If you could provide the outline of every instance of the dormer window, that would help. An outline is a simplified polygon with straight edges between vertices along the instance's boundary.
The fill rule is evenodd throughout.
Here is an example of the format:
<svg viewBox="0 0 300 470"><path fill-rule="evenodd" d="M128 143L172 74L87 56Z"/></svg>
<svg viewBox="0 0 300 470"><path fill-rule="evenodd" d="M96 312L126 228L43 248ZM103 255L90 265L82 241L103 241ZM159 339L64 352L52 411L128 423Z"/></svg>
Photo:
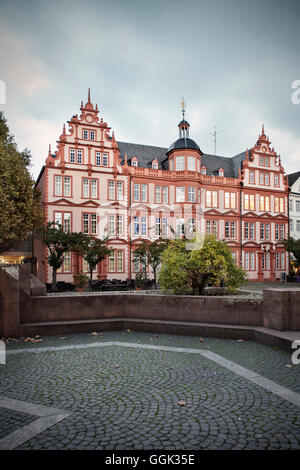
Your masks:
<svg viewBox="0 0 300 470"><path fill-rule="evenodd" d="M201 173L202 175L206 175L206 168L207 167L203 166L201 168Z"/></svg>
<svg viewBox="0 0 300 470"><path fill-rule="evenodd" d="M131 166L138 167L138 161L137 157L133 157L131 160Z"/></svg>
<svg viewBox="0 0 300 470"><path fill-rule="evenodd" d="M219 170L219 175L220 177L224 177L224 171L221 167Z"/></svg>
<svg viewBox="0 0 300 470"><path fill-rule="evenodd" d="M158 169L158 161L157 160L153 160L152 163L152 169Z"/></svg>

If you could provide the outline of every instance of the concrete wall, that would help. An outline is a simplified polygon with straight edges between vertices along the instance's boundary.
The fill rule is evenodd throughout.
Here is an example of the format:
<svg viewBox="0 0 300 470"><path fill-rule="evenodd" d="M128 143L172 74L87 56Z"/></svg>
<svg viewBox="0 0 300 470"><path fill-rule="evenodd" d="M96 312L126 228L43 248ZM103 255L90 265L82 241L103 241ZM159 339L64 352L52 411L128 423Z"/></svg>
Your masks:
<svg viewBox="0 0 300 470"><path fill-rule="evenodd" d="M3 269L0 269L0 336L11 337L15 337L19 335L20 312L19 303L19 281L18 276L14 277Z"/></svg>

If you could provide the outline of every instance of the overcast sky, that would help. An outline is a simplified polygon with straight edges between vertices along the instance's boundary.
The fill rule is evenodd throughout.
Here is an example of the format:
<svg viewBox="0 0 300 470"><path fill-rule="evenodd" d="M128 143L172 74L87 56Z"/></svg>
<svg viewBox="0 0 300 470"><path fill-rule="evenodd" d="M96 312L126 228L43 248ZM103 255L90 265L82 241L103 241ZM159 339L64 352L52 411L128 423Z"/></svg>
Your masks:
<svg viewBox="0 0 300 470"><path fill-rule="evenodd" d="M215 153L212 134L215 125L220 132L217 139L217 155L232 156L254 146L263 123L274 148L280 154L287 173L300 170L300 106L292 103L292 82L300 79L300 0L294 0L180 0L104 0L25 0L0 0L0 79L6 82L6 105L0 105L6 116L20 148L28 147L32 153L32 173L37 176L47 154L49 142L54 150L64 122L79 111L80 102L87 99L87 88L91 88L92 101L99 105L101 116L114 129L116 140L167 147L177 138L180 115L180 100L183 95L187 105L186 117L191 126L190 135L198 144L204 153Z"/></svg>

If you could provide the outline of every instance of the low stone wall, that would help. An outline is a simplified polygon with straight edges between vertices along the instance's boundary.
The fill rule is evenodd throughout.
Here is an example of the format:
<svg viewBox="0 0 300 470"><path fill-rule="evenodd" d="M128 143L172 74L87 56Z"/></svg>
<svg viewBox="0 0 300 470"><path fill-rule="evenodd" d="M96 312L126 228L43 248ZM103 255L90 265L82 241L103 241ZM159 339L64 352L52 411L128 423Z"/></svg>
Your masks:
<svg viewBox="0 0 300 470"><path fill-rule="evenodd" d="M205 297L195 296L176 296L172 295L132 293L80 295L33 296L34 291L44 293L44 286L37 285L33 291L29 273L24 266L20 266L19 279L7 273L4 269L0 269L0 293L1 301L0 336L18 336L25 333L43 330L43 334L55 334L61 331L92 331L97 324L103 328L114 329L114 325L130 324L130 322L140 323L141 328L165 328L172 327L181 329L184 325L191 331L194 325L209 325L213 328L226 327L243 329L264 327L281 331L300 331L300 289L291 290L283 289L264 289L263 299L232 296L209 296Z"/></svg>

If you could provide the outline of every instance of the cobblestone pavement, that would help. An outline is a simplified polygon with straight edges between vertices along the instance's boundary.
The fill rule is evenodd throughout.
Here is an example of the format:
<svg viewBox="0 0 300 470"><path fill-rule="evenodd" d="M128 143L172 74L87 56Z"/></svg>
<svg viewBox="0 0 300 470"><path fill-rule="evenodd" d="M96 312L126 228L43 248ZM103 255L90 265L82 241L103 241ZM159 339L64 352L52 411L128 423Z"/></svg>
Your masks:
<svg viewBox="0 0 300 470"><path fill-rule="evenodd" d="M204 351L208 350L295 392L300 394L300 365L292 365L290 354L253 342L205 338L159 335L126 331L122 332L108 332L96 335L89 334L46 337L39 343L11 342L7 347L8 351L19 349L26 350L17 354L7 354L7 365L0 365L0 396L55 408L71 413L68 417L20 445L17 449L170 449L185 450L208 449L300 449L300 408L288 401L200 354L162 350L160 346L177 347ZM34 420L32 416L2 408L0 412L0 439ZM111 345L100 347L88 347L89 343L113 341L150 345L159 345L157 349ZM68 349L44 351L40 348L59 347L74 346ZM39 354L25 351L29 349L40 350Z"/></svg>

